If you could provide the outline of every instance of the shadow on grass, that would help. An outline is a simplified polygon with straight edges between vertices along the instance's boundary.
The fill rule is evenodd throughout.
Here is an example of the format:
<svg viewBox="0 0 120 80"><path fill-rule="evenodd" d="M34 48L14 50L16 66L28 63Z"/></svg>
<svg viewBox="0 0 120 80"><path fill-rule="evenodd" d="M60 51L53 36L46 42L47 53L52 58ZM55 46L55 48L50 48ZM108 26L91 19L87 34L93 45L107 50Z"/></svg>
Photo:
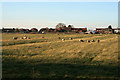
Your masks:
<svg viewBox="0 0 120 80"><path fill-rule="evenodd" d="M6 78L118 78L118 66L104 66L92 65L88 65L72 64L61 64L57 63L59 64L51 63L36 63L38 64L30 63L26 63L22 62L14 63L13 62L5 63L3 61L2 67L3 65L2 73L3 79Z"/></svg>
<svg viewBox="0 0 120 80"><path fill-rule="evenodd" d="M3 41L2 46L9 46L14 45L25 44L34 43L47 42L49 40L45 39L39 39L37 40L25 40L13 41L4 42Z"/></svg>

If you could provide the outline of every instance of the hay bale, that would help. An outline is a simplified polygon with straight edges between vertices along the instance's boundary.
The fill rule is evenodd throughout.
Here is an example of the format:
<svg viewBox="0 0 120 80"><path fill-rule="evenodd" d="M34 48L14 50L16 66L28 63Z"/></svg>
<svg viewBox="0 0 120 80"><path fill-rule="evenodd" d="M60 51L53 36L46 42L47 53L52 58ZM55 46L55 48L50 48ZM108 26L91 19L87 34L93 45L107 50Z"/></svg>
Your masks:
<svg viewBox="0 0 120 80"><path fill-rule="evenodd" d="M24 35L23 39L27 39L26 35L25 37Z"/></svg>
<svg viewBox="0 0 120 80"><path fill-rule="evenodd" d="M27 37L27 39L30 39L30 37Z"/></svg>
<svg viewBox="0 0 120 80"><path fill-rule="evenodd" d="M23 37L20 37L20 39L23 39Z"/></svg>
<svg viewBox="0 0 120 80"><path fill-rule="evenodd" d="M65 41L65 39L62 39L62 41Z"/></svg>
<svg viewBox="0 0 120 80"><path fill-rule="evenodd" d="M71 40L73 40L73 38L68 38Z"/></svg>
<svg viewBox="0 0 120 80"><path fill-rule="evenodd" d="M58 39L61 39L59 36Z"/></svg>
<svg viewBox="0 0 120 80"><path fill-rule="evenodd" d="M43 35L42 38L44 38Z"/></svg>
<svg viewBox="0 0 120 80"><path fill-rule="evenodd" d="M90 42L90 40L86 41L89 42Z"/></svg>
<svg viewBox="0 0 120 80"><path fill-rule="evenodd" d="M95 40L92 40L92 42L95 42Z"/></svg>
<svg viewBox="0 0 120 80"><path fill-rule="evenodd" d="M98 44L100 41L101 40L98 40Z"/></svg>
<svg viewBox="0 0 120 80"><path fill-rule="evenodd" d="M18 39L18 37L13 37L14 40Z"/></svg>
<svg viewBox="0 0 120 80"><path fill-rule="evenodd" d="M78 41L83 42L85 41L80 39L80 40Z"/></svg>

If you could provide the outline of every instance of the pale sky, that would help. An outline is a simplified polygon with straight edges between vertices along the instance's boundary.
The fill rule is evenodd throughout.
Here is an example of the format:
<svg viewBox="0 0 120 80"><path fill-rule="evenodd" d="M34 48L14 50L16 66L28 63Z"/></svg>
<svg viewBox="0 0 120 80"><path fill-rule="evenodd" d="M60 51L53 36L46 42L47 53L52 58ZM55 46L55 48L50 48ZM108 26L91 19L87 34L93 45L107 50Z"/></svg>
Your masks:
<svg viewBox="0 0 120 80"><path fill-rule="evenodd" d="M113 27L118 27L118 2L2 2L2 27L11 27L20 28L37 28L39 29L43 27L56 28L54 27L58 24L56 23L65 23L66 25L71 24L75 26L73 27L86 27L90 29L94 29L97 27L107 27L110 23Z"/></svg>
<svg viewBox="0 0 120 80"><path fill-rule="evenodd" d="M119 0L1 0L1 2L119 2Z"/></svg>

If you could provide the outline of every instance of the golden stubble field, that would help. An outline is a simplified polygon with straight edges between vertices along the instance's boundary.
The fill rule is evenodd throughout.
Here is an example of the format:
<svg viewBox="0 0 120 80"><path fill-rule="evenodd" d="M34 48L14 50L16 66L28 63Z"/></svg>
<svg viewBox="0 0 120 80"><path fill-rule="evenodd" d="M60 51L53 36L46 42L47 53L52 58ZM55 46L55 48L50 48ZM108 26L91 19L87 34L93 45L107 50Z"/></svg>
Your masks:
<svg viewBox="0 0 120 80"><path fill-rule="evenodd" d="M54 34L11 34L3 33L2 36L2 67L3 78L118 78L118 35L114 34L58 34L60 35ZM32 39L27 40L23 40L19 39L24 35L28 36ZM94 39L95 41L99 39L101 43L95 42L91 42L89 43L85 40L92 40ZM13 40L13 36L14 37L18 35L19 40ZM79 39L82 39L86 41L84 42L80 42ZM64 37L65 41L60 40ZM68 39L73 37L73 40ZM62 37L59 40L58 37Z"/></svg>

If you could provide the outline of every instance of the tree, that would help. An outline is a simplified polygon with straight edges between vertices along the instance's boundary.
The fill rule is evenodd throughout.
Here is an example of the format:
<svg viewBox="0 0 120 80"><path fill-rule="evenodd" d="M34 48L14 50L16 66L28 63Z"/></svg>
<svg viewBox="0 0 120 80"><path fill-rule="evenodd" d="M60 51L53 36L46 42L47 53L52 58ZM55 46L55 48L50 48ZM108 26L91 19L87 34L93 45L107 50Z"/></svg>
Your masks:
<svg viewBox="0 0 120 80"><path fill-rule="evenodd" d="M50 31L49 30L48 26L47 28L46 26L46 32Z"/></svg>
<svg viewBox="0 0 120 80"><path fill-rule="evenodd" d="M22 28L18 30L20 31L18 32L22 33L26 33L26 30Z"/></svg>
<svg viewBox="0 0 120 80"><path fill-rule="evenodd" d="M73 27L73 25L68 25L68 30L70 33Z"/></svg>
<svg viewBox="0 0 120 80"><path fill-rule="evenodd" d="M25 32L26 30L22 28L18 30L21 31Z"/></svg>
<svg viewBox="0 0 120 80"><path fill-rule="evenodd" d="M67 26L63 23L58 23L56 26L56 28L65 28Z"/></svg>
<svg viewBox="0 0 120 80"><path fill-rule="evenodd" d="M16 27L15 32L19 32L19 29L17 28Z"/></svg>
<svg viewBox="0 0 120 80"><path fill-rule="evenodd" d="M73 28L73 25L68 25L68 28Z"/></svg>
<svg viewBox="0 0 120 80"><path fill-rule="evenodd" d="M112 29L112 26L110 25L109 24L108 29Z"/></svg>

